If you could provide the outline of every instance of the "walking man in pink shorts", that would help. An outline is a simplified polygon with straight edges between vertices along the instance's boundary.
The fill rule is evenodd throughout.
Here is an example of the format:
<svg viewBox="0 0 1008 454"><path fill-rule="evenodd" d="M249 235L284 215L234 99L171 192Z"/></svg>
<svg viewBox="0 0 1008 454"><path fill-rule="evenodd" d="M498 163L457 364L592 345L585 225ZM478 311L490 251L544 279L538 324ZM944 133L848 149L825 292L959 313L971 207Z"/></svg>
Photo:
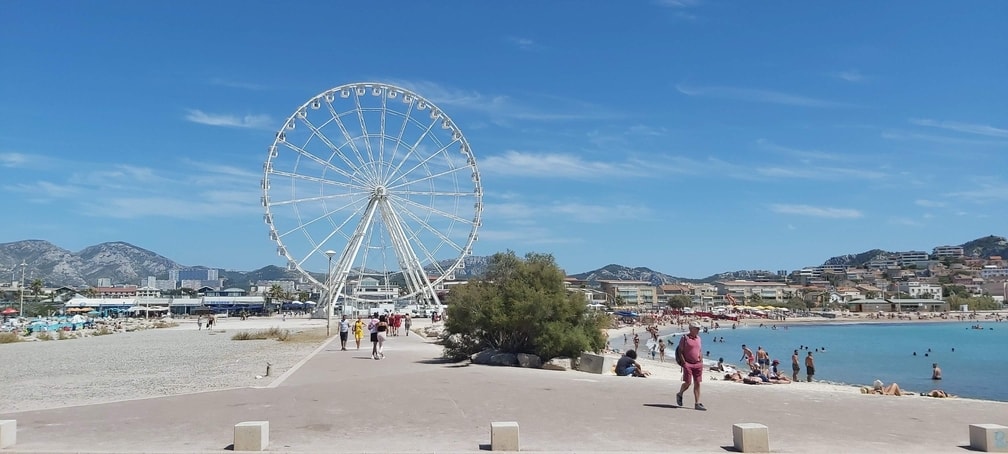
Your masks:
<svg viewBox="0 0 1008 454"><path fill-rule="evenodd" d="M679 391L676 395L676 404L681 407L683 403L683 394L692 384L695 401L694 409L702 411L707 411L700 399L700 385L703 372L702 349L702 342L699 333L701 326L699 322L694 321L689 324L689 332L680 338L676 351L676 361L683 369L683 383Z"/></svg>

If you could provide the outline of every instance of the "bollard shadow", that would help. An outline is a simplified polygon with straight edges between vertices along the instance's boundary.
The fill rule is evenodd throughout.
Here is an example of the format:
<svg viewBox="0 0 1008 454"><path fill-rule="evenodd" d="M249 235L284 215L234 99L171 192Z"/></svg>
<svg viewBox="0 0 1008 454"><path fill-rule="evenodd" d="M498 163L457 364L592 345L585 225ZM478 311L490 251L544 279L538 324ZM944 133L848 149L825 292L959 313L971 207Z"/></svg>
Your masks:
<svg viewBox="0 0 1008 454"><path fill-rule="evenodd" d="M234 444L230 444L223 448L223 450L228 451L234 451Z"/></svg>
<svg viewBox="0 0 1008 454"><path fill-rule="evenodd" d="M672 404L661 404L646 403L641 405L648 407L663 408L677 409L682 407Z"/></svg>
<svg viewBox="0 0 1008 454"><path fill-rule="evenodd" d="M488 444L479 444L479 450L482 451L490 451L492 450L491 445L487 443Z"/></svg>
<svg viewBox="0 0 1008 454"><path fill-rule="evenodd" d="M733 445L731 446L721 446L722 449L728 452L743 452L743 451L736 449Z"/></svg>

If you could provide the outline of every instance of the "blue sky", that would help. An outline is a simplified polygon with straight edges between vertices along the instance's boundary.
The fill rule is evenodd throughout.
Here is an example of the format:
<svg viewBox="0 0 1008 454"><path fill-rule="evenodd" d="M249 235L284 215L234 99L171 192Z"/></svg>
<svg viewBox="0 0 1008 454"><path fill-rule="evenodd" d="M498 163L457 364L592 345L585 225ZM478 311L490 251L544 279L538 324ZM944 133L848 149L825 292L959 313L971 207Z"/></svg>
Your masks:
<svg viewBox="0 0 1008 454"><path fill-rule="evenodd" d="M548 252L572 275L614 263L695 278L736 269L791 270L867 249L920 250L1006 233L1008 193L1008 2L747 2L668 0L621 2L369 2L5 1L0 19L0 194L6 202L0 242L40 238L73 251L105 241L126 241L185 264L247 270L283 264L262 220L260 180L266 151L284 120L306 101L329 88L353 82L378 81L403 86L433 101L457 123L472 146L484 189L483 223L472 253L485 256L503 250Z"/></svg>

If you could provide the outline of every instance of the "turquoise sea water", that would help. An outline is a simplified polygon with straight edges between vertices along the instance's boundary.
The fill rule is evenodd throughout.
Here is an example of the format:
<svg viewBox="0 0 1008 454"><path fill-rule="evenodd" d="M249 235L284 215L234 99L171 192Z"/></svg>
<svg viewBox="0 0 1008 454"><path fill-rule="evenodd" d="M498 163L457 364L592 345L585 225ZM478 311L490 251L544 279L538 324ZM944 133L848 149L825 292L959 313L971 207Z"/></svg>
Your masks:
<svg viewBox="0 0 1008 454"><path fill-rule="evenodd" d="M790 376L791 371L790 358L793 351L801 346L808 346L808 350L798 351L803 364L807 351L812 351L816 362L816 380L855 385L870 385L876 378L886 383L897 382L902 389L920 392L938 388L957 396L1008 402L1008 384L1004 381L1008 374L1008 323L980 320L981 321L883 324L810 324L779 326L774 331L770 326L758 327L758 322L734 330L728 325L701 335L704 350L710 352L708 359L715 361L721 356L730 364L743 364L741 347L744 343L754 351L760 346L781 362L780 368ZM938 362L943 372L943 380L937 381L930 380L933 362ZM641 337L641 357L650 358L644 345L646 331ZM612 346L621 349L622 339L613 339ZM666 329L661 336L666 337L675 331ZM979 324L983 330L970 329L973 324ZM724 343L712 341L723 336ZM799 377L804 378L804 365Z"/></svg>

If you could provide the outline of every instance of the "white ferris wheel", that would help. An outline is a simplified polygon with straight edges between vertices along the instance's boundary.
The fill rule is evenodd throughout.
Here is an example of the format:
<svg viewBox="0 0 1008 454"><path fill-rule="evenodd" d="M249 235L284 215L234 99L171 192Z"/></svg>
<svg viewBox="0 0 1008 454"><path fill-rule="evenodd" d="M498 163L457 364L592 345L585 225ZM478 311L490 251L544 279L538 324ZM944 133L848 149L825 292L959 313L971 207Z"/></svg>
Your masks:
<svg viewBox="0 0 1008 454"><path fill-rule="evenodd" d="M463 266L463 259L470 253L481 223L482 187L471 145L447 114L428 100L407 89L383 83L350 83L317 94L295 110L276 134L264 165L262 204L265 210L264 218L279 255L286 258L289 270L297 270L309 280L327 290L318 307L331 312L336 299L375 301L352 286L372 277L386 290L386 299L410 299L427 303L441 303L434 288ZM308 270L327 269L324 283ZM388 289L397 288L398 298L387 298Z"/></svg>

